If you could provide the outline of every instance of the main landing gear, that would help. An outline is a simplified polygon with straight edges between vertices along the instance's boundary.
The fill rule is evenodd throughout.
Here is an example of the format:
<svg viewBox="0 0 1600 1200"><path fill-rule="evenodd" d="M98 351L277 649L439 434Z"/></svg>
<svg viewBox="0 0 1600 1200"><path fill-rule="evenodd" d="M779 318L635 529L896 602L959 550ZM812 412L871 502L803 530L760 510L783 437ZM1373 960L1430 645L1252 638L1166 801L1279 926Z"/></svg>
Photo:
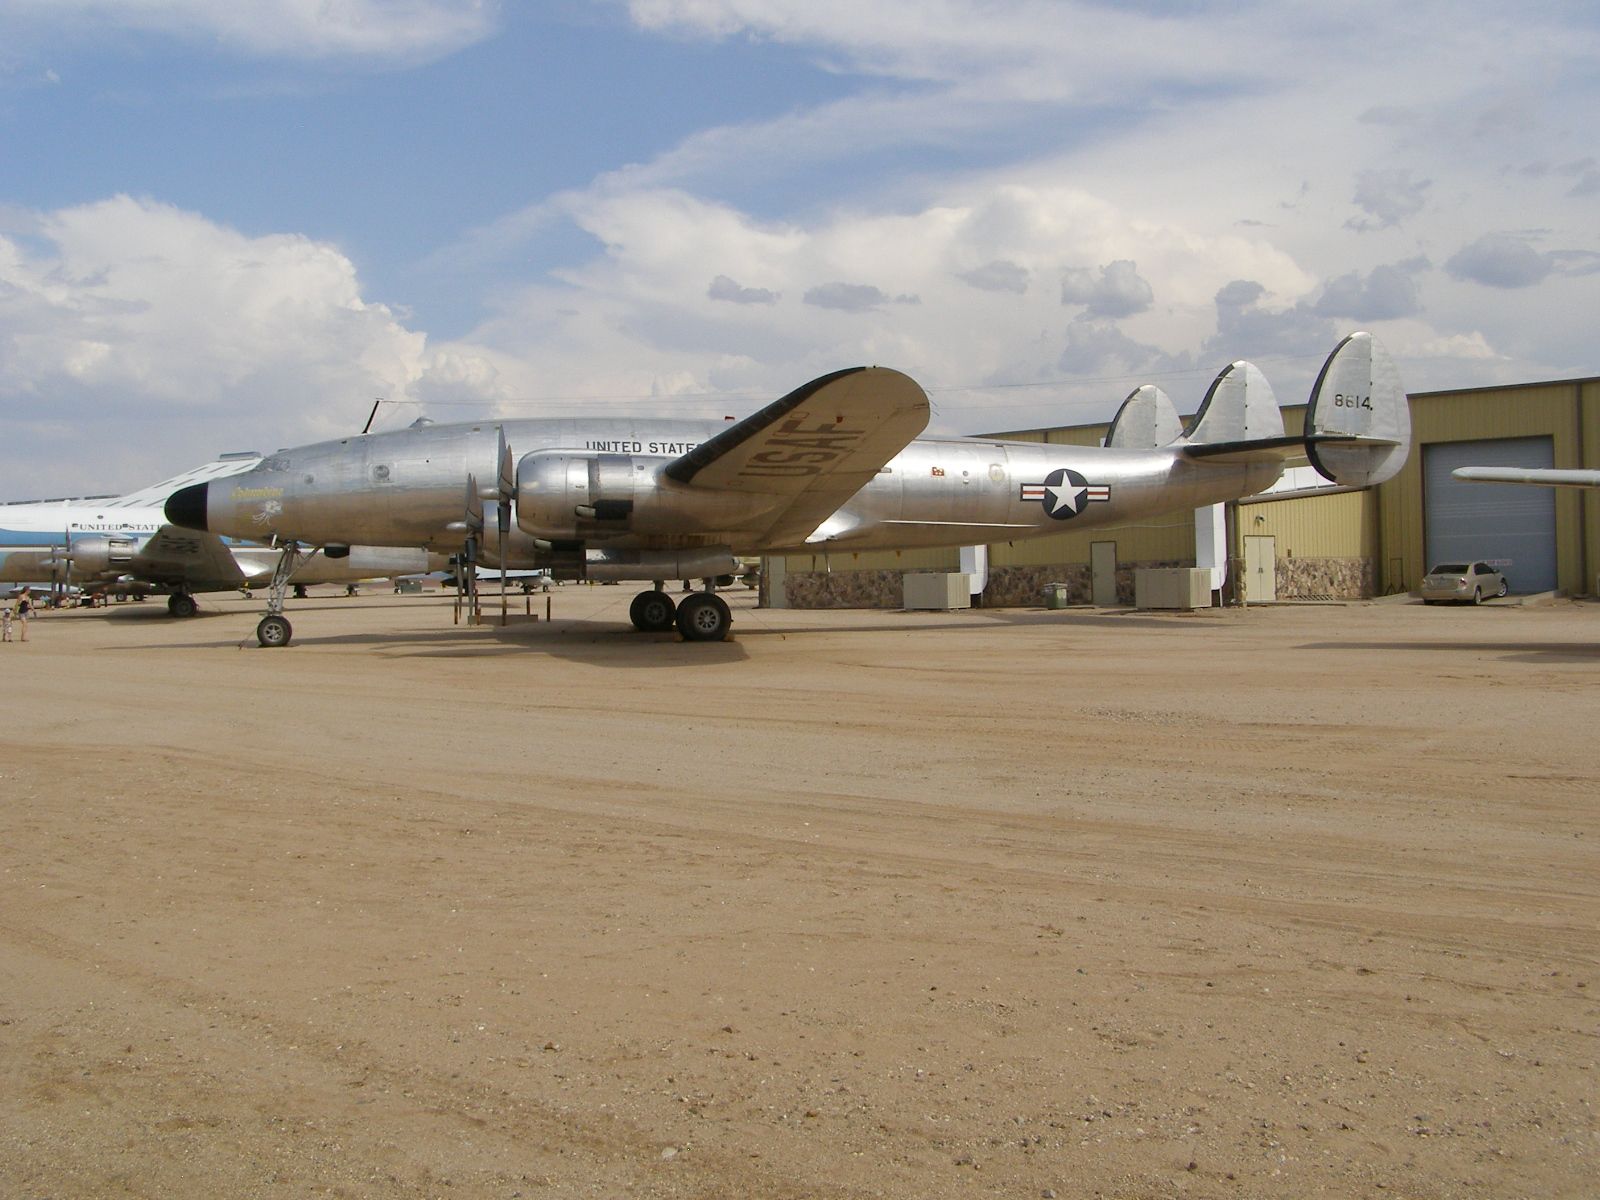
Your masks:
<svg viewBox="0 0 1600 1200"><path fill-rule="evenodd" d="M636 594L630 606L630 619L636 628L644 632L665 632L675 628L688 641L724 641L732 623L731 612L727 604L711 590L691 594L677 604L658 582L656 589Z"/></svg>
<svg viewBox="0 0 1600 1200"><path fill-rule="evenodd" d="M169 596L167 603L170 615L176 618L186 618L193 617L197 612L197 604L192 596L184 592L177 592Z"/></svg>

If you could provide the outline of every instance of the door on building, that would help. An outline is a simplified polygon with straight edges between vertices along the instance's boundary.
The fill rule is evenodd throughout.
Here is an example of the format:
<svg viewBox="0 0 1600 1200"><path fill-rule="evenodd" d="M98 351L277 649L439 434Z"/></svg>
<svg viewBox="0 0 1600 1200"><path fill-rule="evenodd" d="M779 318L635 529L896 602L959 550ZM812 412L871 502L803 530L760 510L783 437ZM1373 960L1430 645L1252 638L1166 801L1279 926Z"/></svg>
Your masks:
<svg viewBox="0 0 1600 1200"><path fill-rule="evenodd" d="M1425 445L1423 461L1427 568L1438 562L1485 560L1505 575L1511 592L1528 594L1557 588L1555 521L1556 490L1546 487L1472 483L1454 479L1450 472L1461 466L1550 468L1553 464L1553 438L1545 436Z"/></svg>
<svg viewBox="0 0 1600 1200"><path fill-rule="evenodd" d="M1116 579L1116 544L1113 540L1090 543L1091 589L1092 604L1097 607L1114 607L1118 604Z"/></svg>
<svg viewBox="0 0 1600 1200"><path fill-rule="evenodd" d="M1276 601L1276 569L1275 536L1248 535L1243 538L1244 545L1246 600L1252 603L1269 603Z"/></svg>

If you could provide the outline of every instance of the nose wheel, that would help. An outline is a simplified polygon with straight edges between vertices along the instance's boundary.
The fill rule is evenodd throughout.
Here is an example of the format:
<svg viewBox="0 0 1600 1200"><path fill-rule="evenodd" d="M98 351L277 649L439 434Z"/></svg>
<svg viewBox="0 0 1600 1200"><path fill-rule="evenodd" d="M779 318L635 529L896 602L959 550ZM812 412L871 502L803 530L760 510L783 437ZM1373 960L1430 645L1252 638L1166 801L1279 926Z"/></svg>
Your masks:
<svg viewBox="0 0 1600 1200"><path fill-rule="evenodd" d="M285 646L289 644L292 634L292 627L289 621L281 615L267 615L258 624L256 632L260 647L269 648Z"/></svg>

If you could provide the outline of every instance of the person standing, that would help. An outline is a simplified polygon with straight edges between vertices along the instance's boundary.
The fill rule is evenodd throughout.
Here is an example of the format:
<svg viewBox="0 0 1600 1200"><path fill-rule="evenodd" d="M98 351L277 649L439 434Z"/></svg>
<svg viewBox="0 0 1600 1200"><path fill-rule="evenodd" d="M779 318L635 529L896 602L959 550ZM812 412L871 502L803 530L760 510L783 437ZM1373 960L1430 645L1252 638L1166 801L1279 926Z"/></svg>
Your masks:
<svg viewBox="0 0 1600 1200"><path fill-rule="evenodd" d="M16 618L20 628L20 641L25 643L28 639L28 628L33 609L30 591L25 587L20 594L16 604Z"/></svg>
<svg viewBox="0 0 1600 1200"><path fill-rule="evenodd" d="M12 628L13 616L10 601L2 601L0 605L0 641L7 642L12 641Z"/></svg>

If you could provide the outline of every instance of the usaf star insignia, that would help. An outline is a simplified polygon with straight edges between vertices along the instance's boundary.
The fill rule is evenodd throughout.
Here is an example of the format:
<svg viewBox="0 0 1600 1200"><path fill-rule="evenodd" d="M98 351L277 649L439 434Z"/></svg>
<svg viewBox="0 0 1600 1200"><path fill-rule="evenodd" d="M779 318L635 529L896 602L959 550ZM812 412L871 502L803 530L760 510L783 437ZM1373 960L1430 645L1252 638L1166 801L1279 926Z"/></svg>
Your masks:
<svg viewBox="0 0 1600 1200"><path fill-rule="evenodd" d="M1050 472L1041 483L1021 485L1019 499L1023 501L1039 501L1047 515L1056 520L1066 520L1079 515L1089 503L1110 501L1110 489L1109 485L1090 485L1082 475L1065 468Z"/></svg>

